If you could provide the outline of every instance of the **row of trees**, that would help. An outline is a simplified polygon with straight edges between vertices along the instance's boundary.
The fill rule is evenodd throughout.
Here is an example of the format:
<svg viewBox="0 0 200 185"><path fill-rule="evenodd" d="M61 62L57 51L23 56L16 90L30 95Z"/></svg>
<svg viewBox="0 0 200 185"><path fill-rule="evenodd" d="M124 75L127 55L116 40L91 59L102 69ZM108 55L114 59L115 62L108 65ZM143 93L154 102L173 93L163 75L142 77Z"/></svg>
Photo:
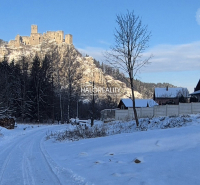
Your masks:
<svg viewBox="0 0 200 185"><path fill-rule="evenodd" d="M46 54L42 59L37 54L31 58L22 57L22 59L18 61L12 61L10 64L5 57L0 64L0 117L14 117L23 122L27 121L34 122L44 122L51 121L53 122L58 121L62 123L69 122L69 118L75 118L78 112L79 118L86 119L91 118L92 112L92 102L91 98L87 103L84 103L84 99L80 97L80 87L79 82L82 76L82 72L77 59L78 54L74 49L74 51L69 48L61 55L55 47L51 53ZM100 118L100 110L107 108L112 108L117 106L113 103L112 98L108 96L107 98L103 99L96 98L94 118Z"/></svg>
<svg viewBox="0 0 200 185"><path fill-rule="evenodd" d="M50 118L52 114L52 98L54 94L53 90L53 86L51 80L51 74L52 74L50 65L49 60L47 56L41 61L37 55L33 59L32 65L29 71L29 62L23 57L17 64L13 61L9 64L5 57L0 64L0 111L0 116L10 117L10 116L14 117L19 118L23 121L27 119L38 121Z"/></svg>

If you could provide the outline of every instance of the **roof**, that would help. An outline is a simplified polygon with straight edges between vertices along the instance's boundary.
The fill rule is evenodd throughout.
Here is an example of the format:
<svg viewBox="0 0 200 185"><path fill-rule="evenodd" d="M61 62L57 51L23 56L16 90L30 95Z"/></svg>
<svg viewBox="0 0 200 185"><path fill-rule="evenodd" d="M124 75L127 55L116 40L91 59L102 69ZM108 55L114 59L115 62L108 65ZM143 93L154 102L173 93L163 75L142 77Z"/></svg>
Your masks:
<svg viewBox="0 0 200 185"><path fill-rule="evenodd" d="M195 91L199 91L200 89L200 80L199 80L195 88Z"/></svg>
<svg viewBox="0 0 200 185"><path fill-rule="evenodd" d="M193 95L200 94L200 90L199 90L197 91L196 91L190 94L191 95Z"/></svg>
<svg viewBox="0 0 200 185"><path fill-rule="evenodd" d="M147 103L149 107L154 107L152 106L159 105L152 99L135 99L135 107L147 107ZM131 108L129 107L133 107L132 101L133 100L129 98L127 99L121 99L121 100L124 104L125 106Z"/></svg>
<svg viewBox="0 0 200 185"><path fill-rule="evenodd" d="M187 89L188 88L168 88L164 87L166 88L155 88L154 93L155 91L155 98L171 98L180 97L182 94L185 98L186 97L190 94L189 93Z"/></svg>

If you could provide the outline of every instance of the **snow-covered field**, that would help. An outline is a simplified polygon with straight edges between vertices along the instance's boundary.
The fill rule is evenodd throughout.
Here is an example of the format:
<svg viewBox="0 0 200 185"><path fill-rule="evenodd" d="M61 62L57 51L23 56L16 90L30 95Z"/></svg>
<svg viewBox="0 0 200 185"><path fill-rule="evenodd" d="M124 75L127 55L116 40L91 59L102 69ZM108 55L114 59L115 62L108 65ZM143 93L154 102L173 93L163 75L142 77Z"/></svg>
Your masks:
<svg viewBox="0 0 200 185"><path fill-rule="evenodd" d="M32 184L57 185L61 184L66 185L75 184L120 185L124 184L139 185L200 185L200 115L190 115L181 117L145 119L141 120L142 129L136 129L133 122L119 123L121 122L110 123L105 125L106 132L109 136L72 141L68 140L58 141L53 137L47 140L47 134L68 129L72 130L75 128L69 125L42 125L44 126L18 124L18 127L13 130L7 130L0 127L0 185ZM134 163L135 159L141 160L141 163ZM99 121L96 125L101 126Z"/></svg>

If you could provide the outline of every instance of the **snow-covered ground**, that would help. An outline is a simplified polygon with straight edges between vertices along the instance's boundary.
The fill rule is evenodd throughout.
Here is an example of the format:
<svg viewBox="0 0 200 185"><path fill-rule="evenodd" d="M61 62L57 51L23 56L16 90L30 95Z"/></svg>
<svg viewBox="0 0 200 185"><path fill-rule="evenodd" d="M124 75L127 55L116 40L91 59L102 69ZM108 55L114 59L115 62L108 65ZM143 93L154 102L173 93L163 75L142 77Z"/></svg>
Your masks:
<svg viewBox="0 0 200 185"><path fill-rule="evenodd" d="M145 185L200 185L200 115L190 115L192 116L173 118L163 118L145 119L141 120L143 131L134 127L132 122L121 123L117 122L108 124L105 127L110 136L96 138L84 139L77 141L73 141L65 140L60 142L52 138L47 140L45 136L52 132L68 129L73 130L74 127L69 125L56 125L30 126L18 124L17 128L13 130L7 130L1 127L0 136L0 185L25 184L33 184L37 185L41 184L48 185L61 184L66 185L75 184L120 185L124 184ZM142 163L134 163L135 159L139 159ZM101 125L100 121L97 125Z"/></svg>

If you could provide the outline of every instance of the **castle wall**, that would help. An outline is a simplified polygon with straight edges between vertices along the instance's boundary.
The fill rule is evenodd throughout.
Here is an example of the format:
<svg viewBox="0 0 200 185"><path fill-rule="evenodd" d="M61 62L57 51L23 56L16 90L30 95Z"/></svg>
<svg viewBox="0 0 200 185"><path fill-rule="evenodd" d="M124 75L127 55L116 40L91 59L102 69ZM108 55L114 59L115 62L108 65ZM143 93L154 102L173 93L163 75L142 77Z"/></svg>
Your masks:
<svg viewBox="0 0 200 185"><path fill-rule="evenodd" d="M62 31L48 31L42 35L43 34L38 33L38 26L36 25L31 25L31 33L30 37L28 36L23 36L17 35L15 39L16 40L13 40L9 41L9 45L13 46L18 47L21 45L37 45L43 42L44 39L55 40L57 44L63 43L64 39L64 32ZM65 36L65 43L66 43L70 45L72 44L72 35L69 34Z"/></svg>
<svg viewBox="0 0 200 185"><path fill-rule="evenodd" d="M18 34L15 39L16 40L15 45L17 47L19 47L21 43L22 40L20 35Z"/></svg>
<svg viewBox="0 0 200 185"><path fill-rule="evenodd" d="M10 40L8 44L8 45L13 46L15 46L16 40Z"/></svg>
<svg viewBox="0 0 200 185"><path fill-rule="evenodd" d="M70 46L73 42L73 38L71 34L66 34L65 37L65 43L69 44Z"/></svg>
<svg viewBox="0 0 200 185"><path fill-rule="evenodd" d="M47 31L47 34L46 32L45 36L50 39L55 40L58 44L63 42L64 36L64 32L62 31L57 31L55 32L51 31Z"/></svg>
<svg viewBox="0 0 200 185"><path fill-rule="evenodd" d="M22 41L24 45L30 45L30 37L28 36L22 36Z"/></svg>
<svg viewBox="0 0 200 185"><path fill-rule="evenodd" d="M43 39L42 36L42 34L36 33L31 33L30 40L30 45L37 45L41 43Z"/></svg>

